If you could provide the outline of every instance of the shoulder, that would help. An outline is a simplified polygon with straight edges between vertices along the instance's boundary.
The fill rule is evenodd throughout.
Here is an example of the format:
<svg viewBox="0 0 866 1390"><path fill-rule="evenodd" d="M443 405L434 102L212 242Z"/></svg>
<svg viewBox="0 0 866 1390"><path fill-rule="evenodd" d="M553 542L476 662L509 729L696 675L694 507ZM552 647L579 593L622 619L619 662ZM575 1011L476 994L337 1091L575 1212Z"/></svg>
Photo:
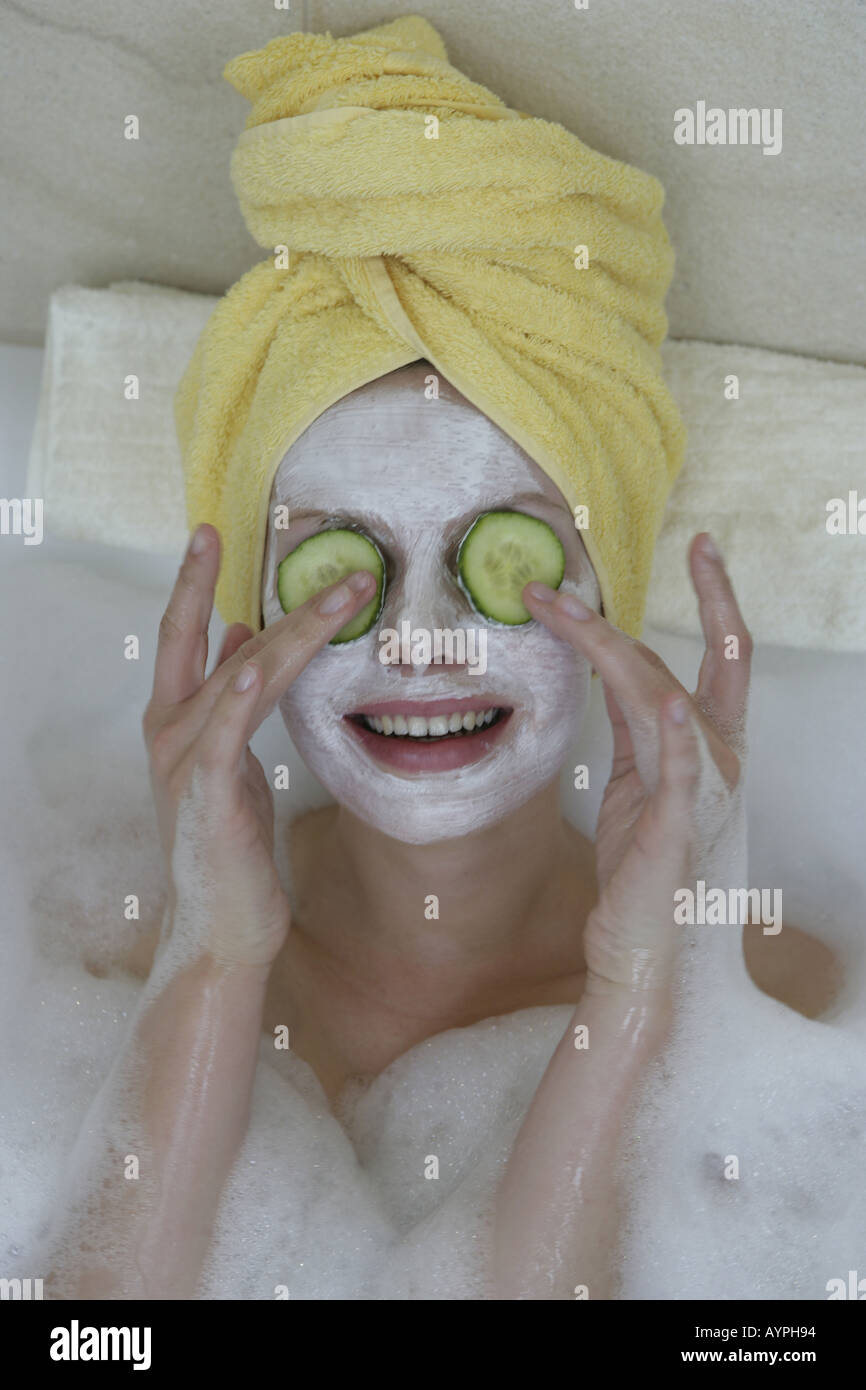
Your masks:
<svg viewBox="0 0 866 1390"><path fill-rule="evenodd" d="M841 961L830 947L801 928L785 923L777 935L765 935L759 922L745 925L743 936L744 957L751 979L765 993L807 1017L816 1018L826 1011L838 994L842 983Z"/></svg>

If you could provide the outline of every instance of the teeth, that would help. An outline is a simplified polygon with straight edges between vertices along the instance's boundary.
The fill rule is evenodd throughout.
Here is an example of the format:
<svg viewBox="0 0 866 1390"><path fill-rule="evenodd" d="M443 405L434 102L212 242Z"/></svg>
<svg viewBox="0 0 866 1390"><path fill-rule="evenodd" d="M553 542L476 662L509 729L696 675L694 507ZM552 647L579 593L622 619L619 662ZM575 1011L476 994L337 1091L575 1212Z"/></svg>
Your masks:
<svg viewBox="0 0 866 1390"><path fill-rule="evenodd" d="M465 713L459 712L434 716L428 719L418 716L411 716L407 719L401 715L379 717L363 715L363 720L367 727L380 734L406 736L417 738L437 738L462 732L468 732L489 725L500 712L499 707L492 707L486 710Z"/></svg>

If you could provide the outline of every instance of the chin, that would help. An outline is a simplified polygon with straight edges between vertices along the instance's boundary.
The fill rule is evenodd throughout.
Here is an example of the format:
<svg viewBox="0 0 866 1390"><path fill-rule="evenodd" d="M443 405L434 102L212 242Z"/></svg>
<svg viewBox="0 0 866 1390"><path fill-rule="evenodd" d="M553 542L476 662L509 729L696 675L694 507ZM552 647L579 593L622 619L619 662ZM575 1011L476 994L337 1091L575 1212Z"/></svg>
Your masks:
<svg viewBox="0 0 866 1390"><path fill-rule="evenodd" d="M486 831L503 821L540 789L532 786L527 795L509 804L500 800L479 806L477 798L462 799L448 796L439 788L428 799L416 797L414 801L404 796L378 795L371 789L364 798L347 798L345 793L335 797L339 804L364 823L389 838L406 845L421 845L439 843L450 840L465 840L473 835Z"/></svg>
<svg viewBox="0 0 866 1390"><path fill-rule="evenodd" d="M571 748L579 721L560 718L541 729L533 718L518 713L496 738L480 735L486 751L463 766L429 771L422 766L395 766L378 760L375 740L347 725L323 739L324 729L292 718L286 720L287 729L304 763L338 805L381 834L403 844L420 845L467 838L489 829L520 810L545 787L557 782Z"/></svg>

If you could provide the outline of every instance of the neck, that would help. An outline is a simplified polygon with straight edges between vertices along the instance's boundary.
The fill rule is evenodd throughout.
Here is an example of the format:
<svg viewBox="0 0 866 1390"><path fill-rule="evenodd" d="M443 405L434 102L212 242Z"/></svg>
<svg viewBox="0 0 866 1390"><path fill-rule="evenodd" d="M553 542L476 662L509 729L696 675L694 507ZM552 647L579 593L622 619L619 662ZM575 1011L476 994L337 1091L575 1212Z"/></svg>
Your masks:
<svg viewBox="0 0 866 1390"><path fill-rule="evenodd" d="M314 942L342 972L372 981L391 981L396 989L423 980L433 996L480 989L523 978L529 983L582 969L581 929L592 893L592 852L587 842L562 820L557 784L550 784L512 815L469 836L422 845L406 844L388 837L340 806L321 850L340 873L330 876L326 910L315 913Z"/></svg>

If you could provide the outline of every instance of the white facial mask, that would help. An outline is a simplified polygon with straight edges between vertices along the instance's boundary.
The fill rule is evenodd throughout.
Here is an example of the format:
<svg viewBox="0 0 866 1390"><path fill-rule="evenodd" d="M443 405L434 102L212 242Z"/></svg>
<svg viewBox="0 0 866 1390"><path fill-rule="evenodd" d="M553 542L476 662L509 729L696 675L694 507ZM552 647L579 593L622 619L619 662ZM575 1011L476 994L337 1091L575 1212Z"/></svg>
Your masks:
<svg viewBox="0 0 866 1390"><path fill-rule="evenodd" d="M562 585L598 610L601 600L594 574L562 495L522 449L447 382L439 380L439 398L426 399L423 387L433 368L419 361L353 391L319 417L291 447L276 473L270 504L287 503L292 521L287 531L269 526L263 578L263 617L266 626L284 616L276 591L277 567L289 550L322 528L323 517L298 518L306 510L349 519L378 544L393 566L379 622L354 642L323 648L291 686L279 705L289 732L306 765L336 800L367 823L402 842L420 844L465 835L506 817L558 775L584 715L592 670L587 662L536 622L503 629L478 615L456 583L453 568L454 544L482 511L499 508L525 511L553 524L566 550L566 575ZM483 759L463 768L422 775L397 772L373 761L343 717L382 700L462 699L484 695L513 710L508 726ZM382 665L378 632L385 627L400 631L403 620L416 629L486 629L487 669L483 676L456 665Z"/></svg>

